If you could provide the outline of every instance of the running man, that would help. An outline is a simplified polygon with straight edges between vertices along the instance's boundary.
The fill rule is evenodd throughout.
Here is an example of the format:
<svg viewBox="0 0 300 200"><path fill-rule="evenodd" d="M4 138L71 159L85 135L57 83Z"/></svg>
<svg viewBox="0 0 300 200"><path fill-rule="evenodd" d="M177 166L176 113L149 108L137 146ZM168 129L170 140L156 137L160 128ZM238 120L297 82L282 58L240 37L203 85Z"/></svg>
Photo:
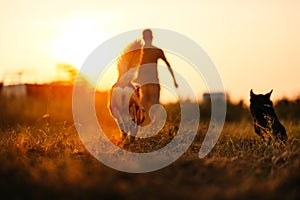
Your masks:
<svg viewBox="0 0 300 200"><path fill-rule="evenodd" d="M159 59L161 59L165 62L173 79L174 85L178 89L178 85L177 83L172 69L164 54L163 50L157 47L152 45L153 36L151 29L145 29L143 32L143 41L144 39L143 54L141 64L138 72L138 76L136 82L141 83L142 99L142 103L144 107L147 114L151 106L155 104L159 104L160 92L160 88L158 74L158 68L157 64ZM150 84L144 84L148 82Z"/></svg>

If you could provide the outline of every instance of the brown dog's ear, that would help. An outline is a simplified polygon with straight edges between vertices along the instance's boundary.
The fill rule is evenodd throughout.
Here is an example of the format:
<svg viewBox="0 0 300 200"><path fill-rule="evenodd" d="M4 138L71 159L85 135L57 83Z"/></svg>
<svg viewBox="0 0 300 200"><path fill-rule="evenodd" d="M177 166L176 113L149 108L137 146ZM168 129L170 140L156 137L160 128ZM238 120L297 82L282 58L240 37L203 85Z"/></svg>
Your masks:
<svg viewBox="0 0 300 200"><path fill-rule="evenodd" d="M273 91L273 88L270 92L265 95L265 97L266 95L269 99Z"/></svg>
<svg viewBox="0 0 300 200"><path fill-rule="evenodd" d="M251 98L256 95L254 94L252 88L250 92L250 96Z"/></svg>

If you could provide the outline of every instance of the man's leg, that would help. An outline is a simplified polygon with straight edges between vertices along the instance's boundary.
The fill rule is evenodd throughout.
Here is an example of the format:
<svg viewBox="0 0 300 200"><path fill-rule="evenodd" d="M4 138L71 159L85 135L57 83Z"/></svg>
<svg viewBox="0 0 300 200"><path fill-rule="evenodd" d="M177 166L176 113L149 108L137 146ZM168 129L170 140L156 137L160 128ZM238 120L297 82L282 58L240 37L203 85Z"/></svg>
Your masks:
<svg viewBox="0 0 300 200"><path fill-rule="evenodd" d="M152 105L159 104L160 92L160 85L158 84L149 84L142 86L142 103L145 110L145 119L144 124L149 124L151 121L149 115L149 109L150 109Z"/></svg>
<svg viewBox="0 0 300 200"><path fill-rule="evenodd" d="M152 104L159 104L160 94L160 85L158 84L152 84L151 87Z"/></svg>

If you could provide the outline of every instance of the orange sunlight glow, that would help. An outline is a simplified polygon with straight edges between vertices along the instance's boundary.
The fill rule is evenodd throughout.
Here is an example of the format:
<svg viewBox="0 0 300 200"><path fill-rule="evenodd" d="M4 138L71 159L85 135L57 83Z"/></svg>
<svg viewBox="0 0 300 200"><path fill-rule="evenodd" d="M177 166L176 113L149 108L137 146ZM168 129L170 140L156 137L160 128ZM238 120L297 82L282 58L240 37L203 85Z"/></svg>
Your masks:
<svg viewBox="0 0 300 200"><path fill-rule="evenodd" d="M88 56L94 49L108 38L107 34L102 30L98 27L100 26L94 18L82 17L76 17L71 20L67 21L64 25L62 33L57 37L53 44L52 49L54 55L59 63L60 62L70 63L71 64L78 69L79 69L85 60Z"/></svg>

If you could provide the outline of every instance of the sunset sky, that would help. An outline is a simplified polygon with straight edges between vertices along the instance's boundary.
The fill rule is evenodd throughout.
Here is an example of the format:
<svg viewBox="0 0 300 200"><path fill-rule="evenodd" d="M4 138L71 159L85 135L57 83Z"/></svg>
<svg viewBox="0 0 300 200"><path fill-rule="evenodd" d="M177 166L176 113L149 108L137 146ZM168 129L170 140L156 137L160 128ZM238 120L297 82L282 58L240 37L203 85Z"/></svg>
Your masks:
<svg viewBox="0 0 300 200"><path fill-rule="evenodd" d="M271 1L257 0L243 1L239 0L221 1L214 0L204 1L199 0L191 1L148 1L86 0L82 1L72 0L54 0L50 1L28 0L24 1L18 0L5 1L0 0L0 79L8 79L18 72L23 72L22 80L40 82L56 77L55 67L58 62L70 63L79 69L87 57L96 47L109 38L126 31L147 28L159 28L172 30L185 35L199 44L206 52L215 64L222 78L226 90L233 100L243 99L248 101L250 88L253 88L256 93L264 93L274 89L273 98L277 99L285 96L294 98L300 95L300 86L299 82L300 70L300 1L294 0L275 0ZM174 69L179 68L179 62L170 55L169 60Z"/></svg>

